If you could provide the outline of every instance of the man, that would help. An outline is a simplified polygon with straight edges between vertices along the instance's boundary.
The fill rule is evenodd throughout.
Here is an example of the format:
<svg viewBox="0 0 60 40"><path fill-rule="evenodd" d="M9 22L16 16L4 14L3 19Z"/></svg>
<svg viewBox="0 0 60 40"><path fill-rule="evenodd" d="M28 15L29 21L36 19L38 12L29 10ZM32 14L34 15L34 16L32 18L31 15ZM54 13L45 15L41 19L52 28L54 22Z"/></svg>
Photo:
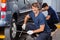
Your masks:
<svg viewBox="0 0 60 40"><path fill-rule="evenodd" d="M24 30L26 29L27 30L27 34L31 35L36 33L39 33L39 35L36 40L47 40L48 37L50 36L50 29L49 26L47 24L45 19L45 16L42 14L42 12L40 12L38 3L34 3L32 4L32 11L26 16L24 20L24 24L22 25L22 29L24 29ZM29 18L32 18L33 21L34 22L34 24L29 24L28 26L26 26L27 22ZM28 28L26 29L26 28ZM27 29L28 29L28 30Z"/></svg>
<svg viewBox="0 0 60 40"><path fill-rule="evenodd" d="M52 29L51 31L55 31L58 28L54 25L60 21L58 19L57 13L51 8L52 7L47 5L47 3L43 3L42 8L43 8L43 10L47 10L48 11L48 15L50 15L48 16L49 17L48 19L50 20L47 20L47 23L48 23L49 27ZM50 17L49 16L50 16Z"/></svg>

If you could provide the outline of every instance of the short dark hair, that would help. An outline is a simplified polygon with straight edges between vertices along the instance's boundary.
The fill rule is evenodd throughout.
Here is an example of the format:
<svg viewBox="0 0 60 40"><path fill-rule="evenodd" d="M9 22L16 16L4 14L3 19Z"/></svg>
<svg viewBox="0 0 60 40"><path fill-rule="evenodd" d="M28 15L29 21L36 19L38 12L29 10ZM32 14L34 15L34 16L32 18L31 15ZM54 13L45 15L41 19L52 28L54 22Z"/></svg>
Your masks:
<svg viewBox="0 0 60 40"><path fill-rule="evenodd" d="M43 3L42 8L46 7L47 6L49 5L47 3Z"/></svg>

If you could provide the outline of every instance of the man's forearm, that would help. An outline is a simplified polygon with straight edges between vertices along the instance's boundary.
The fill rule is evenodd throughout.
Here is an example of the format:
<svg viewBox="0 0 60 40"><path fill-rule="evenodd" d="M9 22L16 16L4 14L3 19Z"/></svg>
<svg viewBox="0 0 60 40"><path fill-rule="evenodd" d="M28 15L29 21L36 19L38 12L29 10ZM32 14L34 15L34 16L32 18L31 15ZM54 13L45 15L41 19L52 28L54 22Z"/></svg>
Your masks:
<svg viewBox="0 0 60 40"><path fill-rule="evenodd" d="M33 31L35 33L43 32L43 30L42 29L38 29Z"/></svg>
<svg viewBox="0 0 60 40"><path fill-rule="evenodd" d="M28 20L29 17L27 15L24 20L24 22L22 26L22 29L25 30L26 26L26 24Z"/></svg>
<svg viewBox="0 0 60 40"><path fill-rule="evenodd" d="M26 17L24 20L24 24L26 24L28 19Z"/></svg>
<svg viewBox="0 0 60 40"><path fill-rule="evenodd" d="M43 32L45 27L44 26L46 25L41 25L41 27L39 29L35 30L32 31L35 33Z"/></svg>
<svg viewBox="0 0 60 40"><path fill-rule="evenodd" d="M24 24L26 24L29 18L28 17L27 15L24 20Z"/></svg>
<svg viewBox="0 0 60 40"><path fill-rule="evenodd" d="M50 15L49 14L46 18L46 20L49 20L50 19Z"/></svg>

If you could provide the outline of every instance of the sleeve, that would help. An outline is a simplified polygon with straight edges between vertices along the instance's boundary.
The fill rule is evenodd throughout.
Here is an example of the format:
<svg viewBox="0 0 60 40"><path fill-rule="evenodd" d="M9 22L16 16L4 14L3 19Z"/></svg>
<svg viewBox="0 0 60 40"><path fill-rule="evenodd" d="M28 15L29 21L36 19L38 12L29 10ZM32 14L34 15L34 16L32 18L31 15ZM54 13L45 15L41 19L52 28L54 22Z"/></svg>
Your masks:
<svg viewBox="0 0 60 40"><path fill-rule="evenodd" d="M30 19L32 16L32 12L29 12Z"/></svg>
<svg viewBox="0 0 60 40"><path fill-rule="evenodd" d="M41 15L39 21L40 26L41 25L45 24L45 19L44 15Z"/></svg>
<svg viewBox="0 0 60 40"><path fill-rule="evenodd" d="M31 17L31 13L27 14Z"/></svg>

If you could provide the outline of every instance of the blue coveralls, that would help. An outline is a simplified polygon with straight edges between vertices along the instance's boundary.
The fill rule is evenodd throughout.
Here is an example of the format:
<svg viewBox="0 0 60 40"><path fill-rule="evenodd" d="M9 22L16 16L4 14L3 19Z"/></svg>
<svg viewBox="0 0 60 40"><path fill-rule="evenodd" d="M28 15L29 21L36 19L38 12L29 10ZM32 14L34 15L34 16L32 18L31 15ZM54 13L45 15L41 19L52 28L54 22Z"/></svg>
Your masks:
<svg viewBox="0 0 60 40"><path fill-rule="evenodd" d="M50 31L51 33L49 26L47 24L45 19L46 19L44 15L41 13L39 13L39 14L36 18L33 12L30 12L29 15L32 19L34 23L35 24L28 24L26 28L28 28L28 30L35 30L40 28L40 24L41 25L45 24L45 28L44 31L39 33L39 35L36 40L47 40L47 39L50 35Z"/></svg>
<svg viewBox="0 0 60 40"><path fill-rule="evenodd" d="M56 27L57 28L54 24L58 23L59 21L59 17L58 19L57 11L56 13L50 5L49 7L48 11L48 15L50 15L51 16L49 20L47 20L47 22L49 26L52 30L53 31L55 31Z"/></svg>
<svg viewBox="0 0 60 40"><path fill-rule="evenodd" d="M49 8L47 11L48 11L48 15L52 16L51 17L48 21L50 23L51 23L55 24L59 22L59 18L58 17L57 12L55 12L55 11L50 5Z"/></svg>

